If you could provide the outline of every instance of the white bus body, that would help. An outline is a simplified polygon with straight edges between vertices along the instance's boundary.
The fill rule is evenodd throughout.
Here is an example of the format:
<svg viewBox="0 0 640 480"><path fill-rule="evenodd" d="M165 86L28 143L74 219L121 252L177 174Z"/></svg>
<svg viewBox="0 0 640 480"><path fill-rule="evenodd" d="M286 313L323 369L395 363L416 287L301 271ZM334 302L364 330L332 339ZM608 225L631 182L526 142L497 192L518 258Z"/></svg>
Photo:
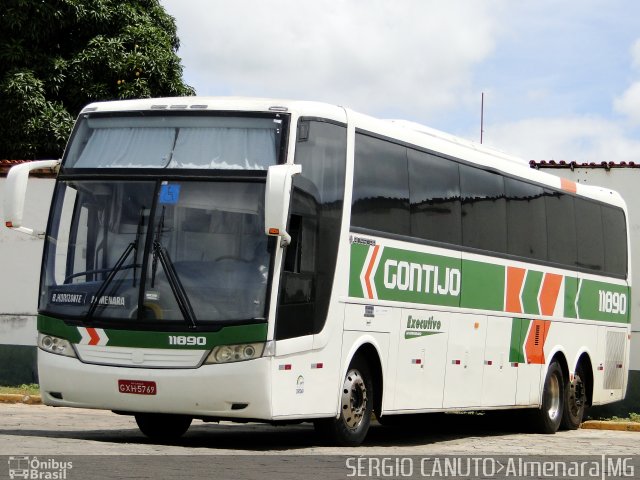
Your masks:
<svg viewBox="0 0 640 480"><path fill-rule="evenodd" d="M364 440L372 410L383 421L394 415L456 410L529 409L538 430L549 433L579 425L585 407L623 399L626 389L629 349L630 273L626 205L612 190L563 181L505 155L460 139L366 116L340 107L308 102L249 99L188 97L97 103L83 109L61 164L47 231L39 307L39 372L43 401L49 405L106 409L134 415L146 435L164 438L182 435L193 418L268 422L308 420L339 444L354 445ZM12 212L20 201L10 198Z"/></svg>

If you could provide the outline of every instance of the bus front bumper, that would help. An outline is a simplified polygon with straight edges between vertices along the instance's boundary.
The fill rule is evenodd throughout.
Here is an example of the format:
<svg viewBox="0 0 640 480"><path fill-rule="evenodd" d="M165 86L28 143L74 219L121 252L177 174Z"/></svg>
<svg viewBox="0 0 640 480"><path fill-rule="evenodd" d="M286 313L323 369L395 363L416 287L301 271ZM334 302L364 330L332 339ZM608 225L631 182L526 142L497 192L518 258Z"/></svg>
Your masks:
<svg viewBox="0 0 640 480"><path fill-rule="evenodd" d="M205 365L195 369L128 368L86 364L75 358L52 354L38 349L38 368L42 398L45 405L113 410L125 412L166 413L191 415L195 417L240 418L271 420L271 388L270 379L271 357L265 357L247 361L223 364ZM126 385L140 385L142 388L127 388Z"/></svg>

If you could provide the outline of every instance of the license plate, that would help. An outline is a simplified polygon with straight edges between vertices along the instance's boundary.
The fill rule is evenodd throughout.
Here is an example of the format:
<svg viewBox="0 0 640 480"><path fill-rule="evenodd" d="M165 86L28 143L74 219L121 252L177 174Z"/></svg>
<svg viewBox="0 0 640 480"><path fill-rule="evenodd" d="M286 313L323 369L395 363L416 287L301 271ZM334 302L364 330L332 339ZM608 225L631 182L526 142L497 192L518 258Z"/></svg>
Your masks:
<svg viewBox="0 0 640 480"><path fill-rule="evenodd" d="M118 380L118 388L120 393L143 395L156 395L157 391L156 382L152 381L132 380Z"/></svg>

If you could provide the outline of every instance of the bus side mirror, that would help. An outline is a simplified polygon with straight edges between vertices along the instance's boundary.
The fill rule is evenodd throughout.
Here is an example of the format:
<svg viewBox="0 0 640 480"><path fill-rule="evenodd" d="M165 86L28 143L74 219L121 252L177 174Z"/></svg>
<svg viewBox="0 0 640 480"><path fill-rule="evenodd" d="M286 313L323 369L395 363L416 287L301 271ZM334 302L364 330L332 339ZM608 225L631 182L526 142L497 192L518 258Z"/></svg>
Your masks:
<svg viewBox="0 0 640 480"><path fill-rule="evenodd" d="M8 173L5 186L4 203L5 226L14 230L33 236L42 237L44 233L22 226L25 199L29 173L33 170L51 169L52 171L56 172L60 164L60 160L44 160L24 163L11 168Z"/></svg>
<svg viewBox="0 0 640 480"><path fill-rule="evenodd" d="M301 165L287 164L281 165L273 165L268 168L267 178L265 192L265 233L270 236L277 236L281 238L280 246L287 246L292 239L286 230L291 197L292 177L297 174L301 173Z"/></svg>

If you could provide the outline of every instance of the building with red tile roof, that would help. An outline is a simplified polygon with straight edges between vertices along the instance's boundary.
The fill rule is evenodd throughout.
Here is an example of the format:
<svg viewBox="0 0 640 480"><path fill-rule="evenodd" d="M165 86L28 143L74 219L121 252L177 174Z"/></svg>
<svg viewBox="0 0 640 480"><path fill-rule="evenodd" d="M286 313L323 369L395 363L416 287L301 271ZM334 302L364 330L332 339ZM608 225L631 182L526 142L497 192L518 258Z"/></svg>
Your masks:
<svg viewBox="0 0 640 480"><path fill-rule="evenodd" d="M6 177L9 170L13 166L32 161L33 160L18 160L0 159L0 177ZM32 176L43 178L53 178L56 176L48 169L46 170L35 170L30 173L31 177Z"/></svg>

